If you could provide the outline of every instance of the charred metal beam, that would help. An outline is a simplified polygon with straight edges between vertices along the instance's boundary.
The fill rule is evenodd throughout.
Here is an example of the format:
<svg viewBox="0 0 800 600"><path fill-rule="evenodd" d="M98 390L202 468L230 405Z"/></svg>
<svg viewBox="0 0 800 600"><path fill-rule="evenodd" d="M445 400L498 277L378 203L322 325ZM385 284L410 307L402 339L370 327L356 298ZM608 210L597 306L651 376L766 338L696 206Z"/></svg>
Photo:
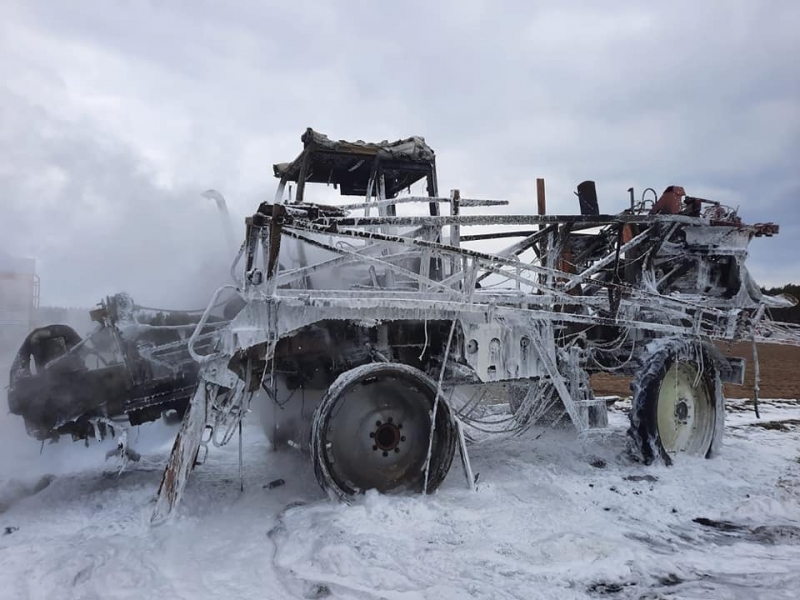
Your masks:
<svg viewBox="0 0 800 600"><path fill-rule="evenodd" d="M462 235L460 239L463 242L477 241L493 239L498 239L518 237L526 237L538 234L538 230L517 230L513 231L496 232L480 234Z"/></svg>
<svg viewBox="0 0 800 600"><path fill-rule="evenodd" d="M342 205L330 205L329 208L343 210L356 210L366 208L377 208L399 204L412 203L450 203L452 198L419 196L407 196L374 202L367 202L353 203ZM479 207L502 206L508 205L510 202L503 200L481 199L465 199L460 199L461 207Z"/></svg>
<svg viewBox="0 0 800 600"><path fill-rule="evenodd" d="M270 226L268 260L266 268L267 272L266 275L267 279L272 280L277 270L278 261L280 246L280 238L283 221L286 211L284 205L278 204L272 205L272 217L269 221Z"/></svg>
<svg viewBox="0 0 800 600"><path fill-rule="evenodd" d="M174 443L167 466L163 474L158 492L156 504L151 520L151 524L159 524L169 518L174 508L180 501L187 481L195 462L202 440L202 436L206 423L209 394L208 386L213 388L210 395L214 396L217 392L216 386L200 381L185 413L182 424Z"/></svg>
<svg viewBox="0 0 800 600"><path fill-rule="evenodd" d="M561 224L568 223L580 225L602 226L617 223L641 223L645 224L666 223L673 223L697 225L710 225L709 221L703 218L680 215L621 215L483 215L384 217L338 217L322 218L311 220L315 224L334 228L338 226L348 227L389 226L423 226L441 227L457 224L463 226Z"/></svg>
<svg viewBox="0 0 800 600"><path fill-rule="evenodd" d="M296 203L302 203L304 199L304 193L306 181L309 175L308 171L311 163L312 152L307 148L304 153L297 182L297 190L295 200Z"/></svg>

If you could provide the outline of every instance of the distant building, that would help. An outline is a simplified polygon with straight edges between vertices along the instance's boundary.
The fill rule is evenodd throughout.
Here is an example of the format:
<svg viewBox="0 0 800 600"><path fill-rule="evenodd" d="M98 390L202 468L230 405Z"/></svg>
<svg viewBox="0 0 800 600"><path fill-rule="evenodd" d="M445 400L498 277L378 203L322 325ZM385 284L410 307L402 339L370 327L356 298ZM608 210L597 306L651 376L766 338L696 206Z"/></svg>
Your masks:
<svg viewBox="0 0 800 600"><path fill-rule="evenodd" d="M4 357L15 352L33 326L35 317L35 312L38 307L39 299L39 281L35 271L35 259L23 258L0 254L0 357Z"/></svg>

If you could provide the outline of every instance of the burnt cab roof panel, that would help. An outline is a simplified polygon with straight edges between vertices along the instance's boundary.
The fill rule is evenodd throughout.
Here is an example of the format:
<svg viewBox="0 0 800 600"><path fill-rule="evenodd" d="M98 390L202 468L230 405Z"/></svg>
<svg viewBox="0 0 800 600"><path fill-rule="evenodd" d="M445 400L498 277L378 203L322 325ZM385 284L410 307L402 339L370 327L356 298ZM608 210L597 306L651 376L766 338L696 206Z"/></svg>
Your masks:
<svg viewBox="0 0 800 600"><path fill-rule="evenodd" d="M378 143L335 141L309 127L301 138L305 148L293 162L274 164L274 176L289 182L297 182L304 167L306 171L305 182L332 184L339 187L342 195L365 195L373 170L377 166L384 174L386 198L393 198L402 190L433 173L435 162L435 154L422 137L415 136L393 142L383 141Z"/></svg>

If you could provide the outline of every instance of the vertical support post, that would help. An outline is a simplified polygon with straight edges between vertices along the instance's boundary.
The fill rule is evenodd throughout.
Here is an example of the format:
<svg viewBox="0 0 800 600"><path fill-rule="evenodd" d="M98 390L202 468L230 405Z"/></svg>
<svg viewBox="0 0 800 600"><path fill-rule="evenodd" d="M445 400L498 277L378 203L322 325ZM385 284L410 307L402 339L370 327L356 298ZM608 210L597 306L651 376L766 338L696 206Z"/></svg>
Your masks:
<svg viewBox="0 0 800 600"><path fill-rule="evenodd" d="M284 194L286 186L286 179L282 178L280 181L275 193L274 200L272 201L276 204L283 203L287 202L285 201Z"/></svg>
<svg viewBox="0 0 800 600"><path fill-rule="evenodd" d="M434 265L434 258L431 257L431 250L423 247L420 262L419 273L423 279L419 281L418 288L421 292L427 291L428 287L424 280L431 278L431 272ZM425 228L421 235L421 238L426 241L430 241L431 238L436 236L435 230L432 228Z"/></svg>
<svg viewBox="0 0 800 600"><path fill-rule="evenodd" d="M452 216L458 216L460 213L460 190L455 189L451 191L450 200L450 211ZM450 243L453 247L460 248L460 225L456 224L452 224L450 227ZM461 258L455 256L451 258L451 275L454 274L462 269ZM458 285L462 285L460 281Z"/></svg>
<svg viewBox="0 0 800 600"><path fill-rule="evenodd" d="M429 197L438 197L438 185L436 171L435 158L431 163L429 170L426 177L427 181L427 189ZM433 257L429 259L430 263L430 277L435 280L442 280L442 259L438 257ZM429 202L429 211L431 216L440 216L440 211L439 204L435 202ZM436 231L432 241L441 242L441 226Z"/></svg>
<svg viewBox="0 0 800 600"><path fill-rule="evenodd" d="M543 253L544 261L543 266L547 268L548 270L545 276L545 283L547 290L552 289L554 282L554 271L557 267L557 262L558 258L556 255L556 235L557 229L547 234L546 241L545 252Z"/></svg>
<svg viewBox="0 0 800 600"><path fill-rule="evenodd" d="M460 212L460 190L456 189L451 190L451 216L459 216ZM451 245L455 247L460 247L460 225L454 223L451 227Z"/></svg>
<svg viewBox="0 0 800 600"><path fill-rule="evenodd" d="M545 180L542 178L537 178L536 183L537 193L538 215L546 215L546 205L545 184ZM539 227L540 231L545 228L545 225L543 222Z"/></svg>
<svg viewBox="0 0 800 600"><path fill-rule="evenodd" d="M247 275L255 265L257 242L259 237L254 226L254 222L253 217L248 217L245 219L246 227L245 264L245 281L247 281Z"/></svg>
<svg viewBox="0 0 800 600"><path fill-rule="evenodd" d="M269 249L268 261L266 274L268 278L272 278L276 274L278 261L280 245L280 237L282 226L282 222L281 218L285 213L285 207L277 204L272 206L272 218L270 222Z"/></svg>
<svg viewBox="0 0 800 600"><path fill-rule="evenodd" d="M429 171L426 177L427 186L428 197L438 197L438 186L437 182L435 162L433 162ZM435 202L431 202L429 205L429 211L431 216L439 216L439 205Z"/></svg>
<svg viewBox="0 0 800 600"><path fill-rule="evenodd" d="M386 191L386 186L385 175L382 166L379 165L378 170L379 194L379 200L387 200ZM396 216L396 205L392 204L385 207L385 215L390 216Z"/></svg>
<svg viewBox="0 0 800 600"><path fill-rule="evenodd" d="M536 178L537 200L537 215L546 215L545 180L542 178ZM547 267L547 259L549 250L549 246L546 240L543 239L540 244L540 260L543 266ZM540 275L539 279L541 283L545 283L547 280L546 276ZM546 226L544 223L540 223L539 228L540 231L544 230Z"/></svg>
<svg viewBox="0 0 800 600"><path fill-rule="evenodd" d="M370 204L372 200L373 196L377 194L376 189L380 167L380 163L377 155L373 161L367 185L365 200L364 216L369 218L371 211ZM379 210L379 216L381 213L380 208Z"/></svg>
<svg viewBox="0 0 800 600"><path fill-rule="evenodd" d="M377 185L377 197L376 199L379 203L386 200L385 177L381 166L379 164L376 171ZM396 212L396 206L379 206L378 211L379 216L395 216ZM378 230L382 233L387 233L391 232L389 227L380 226Z"/></svg>
<svg viewBox="0 0 800 600"><path fill-rule="evenodd" d="M311 159L311 153L307 147L303 153L303 158L298 178L296 196L296 203L302 203L304 199L304 192L306 180L308 177L308 171Z"/></svg>
<svg viewBox="0 0 800 600"><path fill-rule="evenodd" d="M275 292L277 281L277 275L279 254L281 242L281 234L283 218L286 212L285 206L280 204L275 204L272 208L272 217L270 221L269 237L268 258L266 268L266 277L269 295Z"/></svg>
<svg viewBox="0 0 800 600"><path fill-rule="evenodd" d="M238 453L238 462L240 482L240 491L243 492L244 490L244 484L243 461L243 430L242 421L240 420L238 424L238 440L239 444Z"/></svg>
<svg viewBox="0 0 800 600"><path fill-rule="evenodd" d="M259 245L262 245L262 270L266 265L266 254L263 249L263 243L264 233L267 222L267 217L257 212L254 216L246 218L246 228L244 252L245 257L243 279L244 289L247 290L254 286L260 286L264 280L264 272L257 269ZM285 210L282 204L276 204L275 206L280 206L281 210Z"/></svg>

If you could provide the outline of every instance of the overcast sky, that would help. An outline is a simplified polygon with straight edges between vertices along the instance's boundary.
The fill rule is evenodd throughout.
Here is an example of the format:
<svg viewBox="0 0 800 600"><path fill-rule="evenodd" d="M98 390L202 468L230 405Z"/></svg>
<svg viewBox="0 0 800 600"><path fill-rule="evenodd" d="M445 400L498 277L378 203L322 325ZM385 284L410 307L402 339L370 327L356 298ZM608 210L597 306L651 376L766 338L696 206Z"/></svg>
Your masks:
<svg viewBox="0 0 800 600"><path fill-rule="evenodd" d="M710 197L740 208L746 222L779 221L780 236L753 242L750 267L759 283L771 285L800 281L800 6L796 0L627 2L623 1L346 1L218 2L209 0L75 1L0 0L0 252L37 258L44 304L91 306L106 294L127 289L142 305L201 306L219 282L230 259L214 203L198 195L211 187L226 194L240 232L241 218L274 193L271 163L291 160L301 150L300 135L308 125L335 138L377 140L422 135L436 151L441 191L458 187L468 197L508 198L515 213L535 212L535 177L546 177L551 212L578 212L573 190L583 179L596 179L603 213L625 209L628 189L682 184L689 194Z"/></svg>

